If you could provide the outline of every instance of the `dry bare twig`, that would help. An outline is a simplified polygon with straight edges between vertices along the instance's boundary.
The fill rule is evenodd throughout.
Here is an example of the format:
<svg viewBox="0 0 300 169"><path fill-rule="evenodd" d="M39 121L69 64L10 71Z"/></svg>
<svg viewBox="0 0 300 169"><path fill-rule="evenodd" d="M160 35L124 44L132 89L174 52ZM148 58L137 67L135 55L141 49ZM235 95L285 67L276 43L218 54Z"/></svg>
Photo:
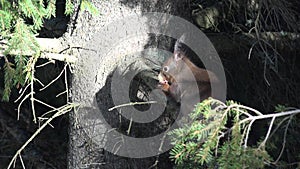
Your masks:
<svg viewBox="0 0 300 169"><path fill-rule="evenodd" d="M79 105L73 103L69 103L65 105L59 108L58 107L58 111L42 125L41 126L40 128L36 130L34 134L25 142L15 154L11 160L7 168L8 169L12 168L10 167L15 167L15 164L18 157L19 157L23 167L25 169L25 166L21 156L21 153L32 140L48 125L49 125L51 121L52 121L56 118L65 114L75 108L79 106Z"/></svg>

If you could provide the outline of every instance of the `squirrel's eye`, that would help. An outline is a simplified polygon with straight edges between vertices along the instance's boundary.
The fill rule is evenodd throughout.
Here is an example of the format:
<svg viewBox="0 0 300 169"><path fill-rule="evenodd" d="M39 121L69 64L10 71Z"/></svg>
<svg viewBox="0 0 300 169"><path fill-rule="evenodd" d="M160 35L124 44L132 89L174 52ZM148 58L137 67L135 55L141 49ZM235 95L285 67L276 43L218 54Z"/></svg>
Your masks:
<svg viewBox="0 0 300 169"><path fill-rule="evenodd" d="M169 67L168 66L164 66L163 69L163 71L168 72L169 71Z"/></svg>

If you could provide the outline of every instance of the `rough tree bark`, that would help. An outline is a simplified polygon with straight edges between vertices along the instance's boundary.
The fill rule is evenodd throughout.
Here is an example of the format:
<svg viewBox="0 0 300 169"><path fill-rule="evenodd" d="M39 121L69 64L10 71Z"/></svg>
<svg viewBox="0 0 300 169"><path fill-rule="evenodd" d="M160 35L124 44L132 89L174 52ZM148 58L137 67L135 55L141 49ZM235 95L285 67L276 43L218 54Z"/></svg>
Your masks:
<svg viewBox="0 0 300 169"><path fill-rule="evenodd" d="M65 43L78 47L73 49L74 55L78 55L78 61L75 65L72 83L72 101L80 103L81 107L70 115L70 139L69 162L69 168L126 168L130 169L137 168L148 168L154 164L157 158L155 157L136 159L125 158L111 154L103 149L104 144L110 141L106 139L106 134L109 132L104 124L104 119L98 118L97 114L109 114L108 109L112 106L110 102L110 95L109 77L115 68L121 62L126 61L126 57L137 58L137 56L125 56L123 50L129 47L134 52L139 50L143 50L145 46L153 45L158 46L155 40L148 38L140 39L134 43L131 43L113 50L115 53L106 55L100 54L105 44L99 38L103 37L111 40L114 38L111 30L104 30L109 28L118 30L118 28L109 27L109 24L122 19L127 16L134 15L142 15L146 12L160 12L182 16L187 16L186 2L169 0L163 1L154 0L137 1L115 0L107 1L95 1L94 3L100 12L100 16L92 16L86 12L75 13L69 26L68 34L65 38ZM112 121L119 117L108 115L106 121ZM165 168L170 164L161 164L160 168ZM171 47L167 43L163 46ZM162 61L163 58L156 58ZM111 46L113 49L118 47Z"/></svg>

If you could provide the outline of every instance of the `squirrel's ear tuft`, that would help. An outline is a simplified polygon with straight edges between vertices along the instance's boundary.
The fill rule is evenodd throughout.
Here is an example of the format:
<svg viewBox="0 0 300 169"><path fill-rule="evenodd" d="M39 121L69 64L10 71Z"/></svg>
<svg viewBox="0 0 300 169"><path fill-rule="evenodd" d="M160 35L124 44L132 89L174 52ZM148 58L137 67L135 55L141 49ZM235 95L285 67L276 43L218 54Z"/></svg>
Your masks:
<svg viewBox="0 0 300 169"><path fill-rule="evenodd" d="M186 39L186 34L184 34L178 39L177 40L174 47L174 59L177 61L183 58L186 54L186 50L187 50L185 45L184 43Z"/></svg>
<svg viewBox="0 0 300 169"><path fill-rule="evenodd" d="M184 43L186 38L186 35L184 34L178 39L177 40L174 47L174 53L177 52L182 51L184 47Z"/></svg>

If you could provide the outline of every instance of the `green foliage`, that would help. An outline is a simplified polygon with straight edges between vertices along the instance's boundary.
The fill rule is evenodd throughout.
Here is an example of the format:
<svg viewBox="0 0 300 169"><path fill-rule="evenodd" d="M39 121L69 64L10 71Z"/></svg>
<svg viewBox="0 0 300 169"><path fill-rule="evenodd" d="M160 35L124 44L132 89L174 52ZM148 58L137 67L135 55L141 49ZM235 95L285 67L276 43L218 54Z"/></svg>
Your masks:
<svg viewBox="0 0 300 169"><path fill-rule="evenodd" d="M71 0L66 0L65 14L68 15L72 13L74 9L74 5L73 5Z"/></svg>
<svg viewBox="0 0 300 169"><path fill-rule="evenodd" d="M3 93L3 100L9 100L9 95L11 91L12 86L11 86L13 83L13 79L15 75L15 69L11 66L13 66L13 64L9 62L6 62L4 66L5 74L4 80L5 82L5 87Z"/></svg>
<svg viewBox="0 0 300 169"><path fill-rule="evenodd" d="M82 0L81 5L81 9L82 11L86 10L92 14L95 15L99 15L99 11L98 10L90 1L86 0Z"/></svg>
<svg viewBox="0 0 300 169"><path fill-rule="evenodd" d="M245 109L234 102L230 101L225 104L216 100L208 99L198 104L191 116L192 124L172 131L170 133L174 147L171 151L170 154L171 159L175 161L177 168L214 168L217 166L222 169L241 168L264 168L265 162L272 160L268 153L263 147L248 147L245 140L248 139L250 121L244 121L247 113L249 115ZM230 128L226 127L230 124Z"/></svg>
<svg viewBox="0 0 300 169"><path fill-rule="evenodd" d="M2 100L8 101L12 88L23 86L30 79L36 80L33 78L34 70L34 66L38 56L40 55L40 50L37 42L35 38L37 31L42 28L44 19L48 19L55 16L56 10L56 0L22 0L18 1L0 0L0 40L6 40L8 47L5 51L5 68L4 66L5 75L4 82L5 84L3 92L1 92ZM100 14L91 1L86 0L81 1L81 9L86 10L95 15ZM68 15L74 11L74 6L71 0L66 0L65 14Z"/></svg>
<svg viewBox="0 0 300 169"><path fill-rule="evenodd" d="M56 0L47 0L46 14L46 18L51 18L49 17L54 16L55 18L56 15L55 11L56 13L56 5L55 7Z"/></svg>
<svg viewBox="0 0 300 169"><path fill-rule="evenodd" d="M7 43L7 48L4 53L5 55L5 64L4 69L5 73L4 84L4 89L2 95L2 100L8 101L10 96L11 90L14 87L18 88L24 85L28 80L33 78L34 66L38 56L40 55L40 50L37 42L35 37L37 31L41 29L44 20L55 16L56 5L56 0L23 0L19 1L1 0L0 3L0 40L5 39ZM73 10L73 5L70 0L66 3L66 13L71 14Z"/></svg>
<svg viewBox="0 0 300 169"><path fill-rule="evenodd" d="M55 16L56 10L56 0L22 0L18 1L0 0L0 40L4 39L8 46L4 53L5 63L4 69L5 73L4 84L4 90L0 93L2 96L2 100L8 101L11 91L13 87L19 88L24 85L30 80L36 80L33 78L34 72L34 66L40 53L40 49L35 37L38 30L40 30L43 25L44 19L48 19ZM87 0L83 0L81 3L81 9L86 10L93 14L97 15L98 11L92 3ZM68 15L74 11L74 6L71 0L66 0L65 14Z"/></svg>
<svg viewBox="0 0 300 169"><path fill-rule="evenodd" d="M283 105L277 104L279 105L275 106L275 111L278 112L286 111L287 109L287 107Z"/></svg>
<svg viewBox="0 0 300 169"><path fill-rule="evenodd" d="M47 13L45 8L43 4L43 1L36 1L27 0L23 1L19 1L18 6L18 10L27 18L29 18L33 20L33 26L35 29L39 29L42 25L43 21L43 18L46 17L46 13Z"/></svg>
<svg viewBox="0 0 300 169"><path fill-rule="evenodd" d="M265 162L266 160L270 159L270 157L267 151L255 148L249 147L245 148L240 146L241 145L233 142L235 141L229 141L223 144L219 150L220 152L220 157L218 157L217 161L219 165L220 168L224 169L228 169L237 168L235 169L244 168L264 168Z"/></svg>

